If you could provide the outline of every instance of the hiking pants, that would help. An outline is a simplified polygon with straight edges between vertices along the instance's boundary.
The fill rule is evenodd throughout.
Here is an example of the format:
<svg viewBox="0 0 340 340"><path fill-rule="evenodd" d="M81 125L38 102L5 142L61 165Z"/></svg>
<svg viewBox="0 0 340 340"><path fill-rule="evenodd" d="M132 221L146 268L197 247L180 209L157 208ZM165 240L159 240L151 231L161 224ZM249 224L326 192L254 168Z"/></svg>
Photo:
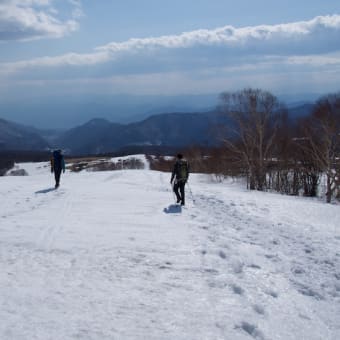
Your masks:
<svg viewBox="0 0 340 340"><path fill-rule="evenodd" d="M176 195L178 201L181 201L181 204L184 205L185 203L185 186L186 182L184 181L177 181L179 182L175 182L174 187L174 191Z"/></svg>
<svg viewBox="0 0 340 340"><path fill-rule="evenodd" d="M55 167L54 172L56 185L59 186L60 180L62 169L56 168Z"/></svg>

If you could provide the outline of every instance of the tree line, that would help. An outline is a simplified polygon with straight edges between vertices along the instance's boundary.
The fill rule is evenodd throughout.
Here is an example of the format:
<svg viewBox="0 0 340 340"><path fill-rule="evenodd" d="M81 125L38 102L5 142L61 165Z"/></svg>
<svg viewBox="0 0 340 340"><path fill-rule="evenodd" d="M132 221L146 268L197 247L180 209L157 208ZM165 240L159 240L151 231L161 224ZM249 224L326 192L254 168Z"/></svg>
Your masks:
<svg viewBox="0 0 340 340"><path fill-rule="evenodd" d="M209 149L194 147L183 150L190 162L192 171L196 172L214 173L219 179L228 176L245 178L248 190L275 191L290 195L318 196L320 188L326 187L324 193L327 202L331 202L333 198L340 200L340 93L329 94L319 98L307 116L300 118L289 117L287 108L270 92L259 89L248 88L235 92L226 92L221 94L221 113L228 118L228 125L215 127L214 134L218 133L221 143L219 147ZM169 160L159 157L152 159L152 166L156 169L168 170Z"/></svg>
<svg viewBox="0 0 340 340"><path fill-rule="evenodd" d="M321 181L325 181L326 190L325 194L327 202L331 202L333 197L340 199L340 93L328 94L318 99L310 113L305 117L293 120L288 116L286 107L271 93L263 90L250 88L231 93L222 93L221 98L223 111L231 120L228 131L223 140L224 155L228 158L226 163L232 165L226 167L227 172L231 170L239 175L246 175L248 188L252 190L274 190L285 194L311 196L316 196Z"/></svg>

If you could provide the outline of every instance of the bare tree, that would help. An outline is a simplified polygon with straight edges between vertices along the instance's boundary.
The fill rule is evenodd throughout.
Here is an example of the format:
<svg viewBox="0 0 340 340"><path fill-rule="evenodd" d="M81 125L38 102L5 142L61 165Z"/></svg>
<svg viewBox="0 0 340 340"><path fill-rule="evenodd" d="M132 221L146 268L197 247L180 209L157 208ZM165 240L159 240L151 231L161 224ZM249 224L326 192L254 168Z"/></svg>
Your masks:
<svg viewBox="0 0 340 340"><path fill-rule="evenodd" d="M308 142L308 148L315 162L318 166L326 175L326 200L329 204L333 196L340 191L339 180L340 175L339 170L340 144L340 91L339 93L326 95L318 100L311 116L307 120L305 129Z"/></svg>
<svg viewBox="0 0 340 340"><path fill-rule="evenodd" d="M283 111L283 106L279 103L278 99L269 92L258 89L249 88L233 93L221 93L223 111L227 114L231 121L232 130L224 141L227 148L242 161L247 170L247 176L250 189L265 190L267 186L266 175L266 169L273 156L274 142Z"/></svg>

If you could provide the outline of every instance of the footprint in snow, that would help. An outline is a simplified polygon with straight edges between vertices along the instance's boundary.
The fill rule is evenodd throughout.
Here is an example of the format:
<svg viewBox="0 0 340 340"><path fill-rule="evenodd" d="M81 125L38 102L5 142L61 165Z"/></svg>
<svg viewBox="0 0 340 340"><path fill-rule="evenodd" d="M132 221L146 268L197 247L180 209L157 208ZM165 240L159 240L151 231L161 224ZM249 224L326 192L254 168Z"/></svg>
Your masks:
<svg viewBox="0 0 340 340"><path fill-rule="evenodd" d="M317 300L324 300L324 297L318 292L312 288L303 283L299 282L294 282L298 292L303 295L306 296L313 298L314 298Z"/></svg>
<svg viewBox="0 0 340 340"><path fill-rule="evenodd" d="M220 250L218 254L221 259L226 259L227 257L227 256L224 251Z"/></svg>
<svg viewBox="0 0 340 340"><path fill-rule="evenodd" d="M241 274L243 271L244 263L240 261L235 261L232 263L232 267L234 274Z"/></svg>
<svg viewBox="0 0 340 340"><path fill-rule="evenodd" d="M244 293L244 289L241 287L235 284L234 283L231 287L233 292L238 295L243 295Z"/></svg>
<svg viewBox="0 0 340 340"><path fill-rule="evenodd" d="M333 259L325 259L323 262L326 266L335 267L335 265L333 261L331 260Z"/></svg>
<svg viewBox="0 0 340 340"><path fill-rule="evenodd" d="M270 260L274 262L278 262L281 261L281 260L277 254L266 254L265 257Z"/></svg>
<svg viewBox="0 0 340 340"><path fill-rule="evenodd" d="M256 264L252 264L248 265L248 268L257 269L261 269L261 266L260 266Z"/></svg>
<svg viewBox="0 0 340 340"><path fill-rule="evenodd" d="M303 314L299 314L299 317L302 319L307 320L311 320L311 318L306 315Z"/></svg>
<svg viewBox="0 0 340 340"><path fill-rule="evenodd" d="M239 325L236 325L235 327L236 329L240 329L247 333L255 339L262 340L264 339L264 337L262 333L258 328L257 326L248 322L244 321Z"/></svg>
<svg viewBox="0 0 340 340"><path fill-rule="evenodd" d="M269 289L265 291L266 294L273 297L274 298L278 298L279 294L275 291L271 289Z"/></svg>
<svg viewBox="0 0 340 340"><path fill-rule="evenodd" d="M160 265L159 268L160 269L171 269L172 263L168 261L167 263L166 261L164 265Z"/></svg>
<svg viewBox="0 0 340 340"><path fill-rule="evenodd" d="M160 267L159 265L159 269L163 269L161 270L167 269L171 269L171 267L165 265L161 265Z"/></svg>
<svg viewBox="0 0 340 340"><path fill-rule="evenodd" d="M263 315L265 314L265 310L263 306L257 304L253 305L253 307L254 311L258 314Z"/></svg>
<svg viewBox="0 0 340 340"><path fill-rule="evenodd" d="M301 267L294 267L296 268L292 268L292 270L291 270L293 274L297 274L297 275L305 273L305 270Z"/></svg>

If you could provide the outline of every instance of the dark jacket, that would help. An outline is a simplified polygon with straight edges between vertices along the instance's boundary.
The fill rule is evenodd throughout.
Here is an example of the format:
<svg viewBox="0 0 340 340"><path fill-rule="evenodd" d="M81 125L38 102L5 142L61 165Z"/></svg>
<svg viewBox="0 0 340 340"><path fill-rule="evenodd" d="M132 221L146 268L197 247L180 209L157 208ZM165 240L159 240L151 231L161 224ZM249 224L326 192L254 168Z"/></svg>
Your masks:
<svg viewBox="0 0 340 340"><path fill-rule="evenodd" d="M60 151L55 151L53 152L53 156L51 159L51 171L54 172L60 172L63 170L65 173L65 161L63 156Z"/></svg>
<svg viewBox="0 0 340 340"><path fill-rule="evenodd" d="M171 183L174 179L175 178L177 182L185 182L188 180L189 176L189 165L186 159L178 159L174 165L173 172L172 170Z"/></svg>

